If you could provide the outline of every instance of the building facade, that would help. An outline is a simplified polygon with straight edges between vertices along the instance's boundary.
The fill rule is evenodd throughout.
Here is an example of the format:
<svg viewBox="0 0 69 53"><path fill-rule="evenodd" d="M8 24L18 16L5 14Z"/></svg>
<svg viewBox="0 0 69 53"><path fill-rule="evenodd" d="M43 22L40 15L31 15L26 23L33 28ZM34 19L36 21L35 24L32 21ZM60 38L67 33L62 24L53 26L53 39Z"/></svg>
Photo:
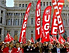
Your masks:
<svg viewBox="0 0 69 53"><path fill-rule="evenodd" d="M14 7L6 7L6 0L0 0L0 41L3 41L8 31L12 37L15 38L15 36L18 37L19 40L19 37L21 29L22 24L26 9L29 3L31 2L32 4L28 19L26 32L26 36L27 40L31 39L31 35L34 39L35 41L35 14L36 4L38 0L14 0ZM69 36L69 3L68 5L69 2L66 0L65 1L63 8L61 16L62 14L62 18L63 20L65 31L65 33L61 35ZM41 0L41 21L42 23L42 19L44 10L47 6L52 6L52 1L52 0ZM51 20L51 25L52 23L53 11L53 7L52 7Z"/></svg>

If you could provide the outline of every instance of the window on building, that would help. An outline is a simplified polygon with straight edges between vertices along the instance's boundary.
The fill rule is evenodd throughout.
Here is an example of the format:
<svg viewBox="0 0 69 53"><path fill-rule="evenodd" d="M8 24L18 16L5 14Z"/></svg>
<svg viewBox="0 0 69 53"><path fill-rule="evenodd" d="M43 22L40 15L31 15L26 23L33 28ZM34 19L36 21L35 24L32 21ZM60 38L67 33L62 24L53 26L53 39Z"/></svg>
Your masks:
<svg viewBox="0 0 69 53"><path fill-rule="evenodd" d="M14 17L16 14L17 13L14 13Z"/></svg>
<svg viewBox="0 0 69 53"><path fill-rule="evenodd" d="M7 15L8 17L8 12Z"/></svg>
<svg viewBox="0 0 69 53"><path fill-rule="evenodd" d="M43 6L45 6L45 2L43 2Z"/></svg>
<svg viewBox="0 0 69 53"><path fill-rule="evenodd" d="M14 25L18 25L18 19L14 19Z"/></svg>
<svg viewBox="0 0 69 53"><path fill-rule="evenodd" d="M68 5L65 6L68 7Z"/></svg>
<svg viewBox="0 0 69 53"><path fill-rule="evenodd" d="M27 7L27 4L25 4L25 7Z"/></svg>
<svg viewBox="0 0 69 53"><path fill-rule="evenodd" d="M21 17L23 15L21 12Z"/></svg>
<svg viewBox="0 0 69 53"><path fill-rule="evenodd" d="M67 13L64 15L67 16Z"/></svg>
<svg viewBox="0 0 69 53"><path fill-rule="evenodd" d="M18 33L18 31L16 29L14 32L14 35L17 35Z"/></svg>
<svg viewBox="0 0 69 53"><path fill-rule="evenodd" d="M22 14L25 15L25 13Z"/></svg>
<svg viewBox="0 0 69 53"><path fill-rule="evenodd" d="M1 10L1 15L3 12L3 10Z"/></svg>
<svg viewBox="0 0 69 53"><path fill-rule="evenodd" d="M50 1L50 5L51 7L51 3Z"/></svg>
<svg viewBox="0 0 69 53"><path fill-rule="evenodd" d="M18 20L16 19L15 25L18 25Z"/></svg>
<svg viewBox="0 0 69 53"><path fill-rule="evenodd" d="M9 13L10 17L12 14L13 13Z"/></svg>
<svg viewBox="0 0 69 53"><path fill-rule="evenodd" d="M31 18L31 25L33 25L33 18Z"/></svg>
<svg viewBox="0 0 69 53"><path fill-rule="evenodd" d="M48 2L46 4L48 7Z"/></svg>
<svg viewBox="0 0 69 53"><path fill-rule="evenodd" d="M23 19L21 19L21 26L23 22Z"/></svg>
<svg viewBox="0 0 69 53"><path fill-rule="evenodd" d="M0 19L0 23L2 23L2 16Z"/></svg>
<svg viewBox="0 0 69 53"><path fill-rule="evenodd" d="M69 23L69 17L68 19L68 25Z"/></svg>
<svg viewBox="0 0 69 53"><path fill-rule="evenodd" d="M66 20L64 18L63 21L64 27L66 23Z"/></svg>
<svg viewBox="0 0 69 53"><path fill-rule="evenodd" d="M69 17L69 14L68 15Z"/></svg>
<svg viewBox="0 0 69 53"><path fill-rule="evenodd" d="M18 15L18 13L15 14Z"/></svg>
<svg viewBox="0 0 69 53"><path fill-rule="evenodd" d="M0 27L0 36L1 34L2 29Z"/></svg>
<svg viewBox="0 0 69 53"><path fill-rule="evenodd" d="M24 7L24 4L22 4L22 7Z"/></svg>
<svg viewBox="0 0 69 53"><path fill-rule="evenodd" d="M42 7L42 3L41 1L41 5Z"/></svg>
<svg viewBox="0 0 69 53"><path fill-rule="evenodd" d="M24 17L25 13L21 13L21 17L23 15Z"/></svg>
<svg viewBox="0 0 69 53"><path fill-rule="evenodd" d="M21 7L21 4L19 4L19 7Z"/></svg>
<svg viewBox="0 0 69 53"><path fill-rule="evenodd" d="M9 14L10 16L10 13Z"/></svg>
<svg viewBox="0 0 69 53"><path fill-rule="evenodd" d="M65 5L62 6L65 7Z"/></svg>
<svg viewBox="0 0 69 53"><path fill-rule="evenodd" d="M30 32L33 33L33 31Z"/></svg>
<svg viewBox="0 0 69 53"><path fill-rule="evenodd" d="M63 13L63 16L65 16L65 13Z"/></svg>
<svg viewBox="0 0 69 53"><path fill-rule="evenodd" d="M7 25L11 25L11 20L9 19L8 18Z"/></svg>

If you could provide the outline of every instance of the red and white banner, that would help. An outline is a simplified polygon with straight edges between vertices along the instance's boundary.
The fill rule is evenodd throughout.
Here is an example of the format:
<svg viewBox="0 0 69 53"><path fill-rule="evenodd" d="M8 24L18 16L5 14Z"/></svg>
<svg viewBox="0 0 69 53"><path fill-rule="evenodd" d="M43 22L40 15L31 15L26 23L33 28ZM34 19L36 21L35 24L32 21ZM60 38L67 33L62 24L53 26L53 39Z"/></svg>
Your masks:
<svg viewBox="0 0 69 53"><path fill-rule="evenodd" d="M40 38L41 30L41 21L40 23L41 17L40 18L41 15L41 3L40 5L41 1L42 0L38 0L36 7L35 16L35 38L36 40Z"/></svg>
<svg viewBox="0 0 69 53"><path fill-rule="evenodd" d="M69 35L67 38L67 42L69 42Z"/></svg>
<svg viewBox="0 0 69 53"><path fill-rule="evenodd" d="M60 44L64 44L65 43L65 39L60 35L59 34L59 39L58 40Z"/></svg>
<svg viewBox="0 0 69 53"><path fill-rule="evenodd" d="M9 35L11 34L7 33L7 37L6 35L4 42L10 42L14 40L14 38Z"/></svg>
<svg viewBox="0 0 69 53"><path fill-rule="evenodd" d="M59 29L59 34L61 34L65 32L65 30L64 30L63 22L61 17L61 11L62 11L63 5L64 4L64 0L60 0L57 2L57 0L52 0L53 8L54 8L54 13L55 15L53 15L57 17L57 21L58 21L58 29ZM56 27L52 25L52 30L51 33L52 35L57 35L57 28ZM53 23L52 24L54 24L54 20L53 20ZM54 18L53 18L54 19Z"/></svg>
<svg viewBox="0 0 69 53"><path fill-rule="evenodd" d="M31 4L30 2L26 10L26 11L23 22L20 35L19 42L23 42L23 38L26 39L26 32L27 22L29 14L31 8ZM25 39L24 43L26 41Z"/></svg>
<svg viewBox="0 0 69 53"><path fill-rule="evenodd" d="M51 8L53 7L49 6L46 8L45 9L43 15L43 17L42 24L45 36L46 37L42 38L43 43L44 42L48 42L49 40L49 33L50 27L51 15Z"/></svg>
<svg viewBox="0 0 69 53"><path fill-rule="evenodd" d="M58 19L58 26L59 26L59 34L61 34L64 33L66 31L64 30L63 20L62 21L61 12L62 12L63 6L64 5L64 0L58 0L58 9L56 13L57 14L57 19ZM58 12L60 12L58 13ZM58 11L59 10L59 11ZM60 18L59 18L60 17Z"/></svg>
<svg viewBox="0 0 69 53"><path fill-rule="evenodd" d="M52 22L51 32L51 35L57 35L58 27L58 23L57 18L54 12Z"/></svg>

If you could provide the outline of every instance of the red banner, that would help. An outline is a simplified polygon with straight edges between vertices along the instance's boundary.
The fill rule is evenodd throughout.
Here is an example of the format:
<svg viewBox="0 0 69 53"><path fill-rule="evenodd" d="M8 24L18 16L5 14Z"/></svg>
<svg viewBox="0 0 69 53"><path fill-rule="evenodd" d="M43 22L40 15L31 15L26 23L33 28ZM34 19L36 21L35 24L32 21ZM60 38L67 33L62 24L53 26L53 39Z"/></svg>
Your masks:
<svg viewBox="0 0 69 53"><path fill-rule="evenodd" d="M46 37L42 38L42 41L44 42L47 41L45 42L49 41L49 34L50 26L51 14L51 8L53 7L49 6L44 10L43 17L42 24L45 36Z"/></svg>
<svg viewBox="0 0 69 53"><path fill-rule="evenodd" d="M26 39L25 41L23 41L23 37L25 40L26 36L26 32L27 22L29 14L31 8L31 4L30 2L26 10L23 22L20 35L19 42L23 42L25 43Z"/></svg>
<svg viewBox="0 0 69 53"><path fill-rule="evenodd" d="M60 44L64 44L65 43L65 39L60 35L59 34L59 39L58 40Z"/></svg>
<svg viewBox="0 0 69 53"><path fill-rule="evenodd" d="M61 13L63 6L64 0L59 0L57 3L57 0L52 0L53 7L54 9L54 14L56 15L53 15L57 17L58 24L59 34L65 33L64 32L65 30L64 29L63 22L61 17ZM56 27L55 30L56 30L54 34L52 30L51 33L51 34L57 35L57 32ZM52 28L54 27L53 25ZM53 30L54 30L55 29L53 29ZM55 34L55 33L56 33L56 34Z"/></svg>
<svg viewBox="0 0 69 53"><path fill-rule="evenodd" d="M61 34L65 32L63 22L61 15L62 9L63 9L64 1L65 0L58 0L58 7L59 13L57 13L58 24L59 28L59 34ZM58 11L57 10L57 12L58 12ZM60 17L60 18L59 19L59 17Z"/></svg>
<svg viewBox="0 0 69 53"><path fill-rule="evenodd" d="M41 27L40 29L41 25L41 21L40 23L41 18L40 20L41 16L40 18L41 14L41 8L40 4L41 0L38 0L36 7L35 16L35 38L36 40L40 38L40 33L41 35L40 31L41 33Z"/></svg>
<svg viewBox="0 0 69 53"><path fill-rule="evenodd" d="M58 27L58 23L57 18L55 14L54 12L53 17L51 30L51 35L57 35Z"/></svg>

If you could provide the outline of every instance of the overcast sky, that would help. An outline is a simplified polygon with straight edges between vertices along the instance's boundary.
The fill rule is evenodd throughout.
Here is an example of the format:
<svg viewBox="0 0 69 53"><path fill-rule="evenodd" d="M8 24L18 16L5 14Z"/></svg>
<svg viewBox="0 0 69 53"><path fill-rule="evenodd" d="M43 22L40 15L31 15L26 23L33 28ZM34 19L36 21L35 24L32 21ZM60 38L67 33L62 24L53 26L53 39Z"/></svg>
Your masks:
<svg viewBox="0 0 69 53"><path fill-rule="evenodd" d="M13 1L15 0L6 0L6 6L9 7L13 7L14 6L14 2Z"/></svg>

